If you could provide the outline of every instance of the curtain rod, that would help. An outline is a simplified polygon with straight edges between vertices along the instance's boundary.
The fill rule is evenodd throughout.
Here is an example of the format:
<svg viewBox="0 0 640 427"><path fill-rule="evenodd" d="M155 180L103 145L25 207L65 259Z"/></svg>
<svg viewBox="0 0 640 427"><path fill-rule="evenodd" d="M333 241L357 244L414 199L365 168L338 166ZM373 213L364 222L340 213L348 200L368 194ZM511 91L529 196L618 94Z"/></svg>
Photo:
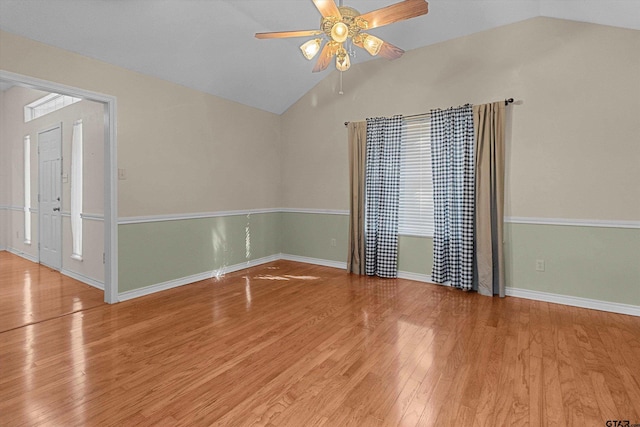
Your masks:
<svg viewBox="0 0 640 427"><path fill-rule="evenodd" d="M422 114L417 114L405 116L402 117L404 118L411 118L423 116L424 116L430 113L420 113ZM514 98L506 98L504 101L506 106L507 105L510 104L514 102ZM343 123L345 127L351 122L347 121Z"/></svg>

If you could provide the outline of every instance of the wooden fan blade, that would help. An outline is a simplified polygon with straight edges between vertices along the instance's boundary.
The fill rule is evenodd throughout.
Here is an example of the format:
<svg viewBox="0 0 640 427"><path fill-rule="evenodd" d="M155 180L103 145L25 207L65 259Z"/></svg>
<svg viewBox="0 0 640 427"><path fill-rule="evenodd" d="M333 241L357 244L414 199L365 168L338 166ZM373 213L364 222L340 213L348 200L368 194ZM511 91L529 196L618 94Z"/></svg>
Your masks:
<svg viewBox="0 0 640 427"><path fill-rule="evenodd" d="M404 54L404 50L396 46L386 42L384 42L377 56L381 56L387 59L392 60L399 58Z"/></svg>
<svg viewBox="0 0 640 427"><path fill-rule="evenodd" d="M303 37L319 35L323 33L322 31L318 30L300 30L298 31L272 32L260 33L256 33L255 37L259 39L287 38L292 37Z"/></svg>
<svg viewBox="0 0 640 427"><path fill-rule="evenodd" d="M313 0L314 4L320 13L324 17L335 17L339 20L343 20L341 14L334 0Z"/></svg>
<svg viewBox="0 0 640 427"><path fill-rule="evenodd" d="M319 55L319 57L312 71L313 73L317 72L322 71L326 69L330 63L335 53L335 50L330 41L328 44L327 42Z"/></svg>
<svg viewBox="0 0 640 427"><path fill-rule="evenodd" d="M428 3L424 0L407 0L379 9L378 9L359 16L363 19L368 22L368 29L376 28L393 23L404 20L423 15L428 13Z"/></svg>

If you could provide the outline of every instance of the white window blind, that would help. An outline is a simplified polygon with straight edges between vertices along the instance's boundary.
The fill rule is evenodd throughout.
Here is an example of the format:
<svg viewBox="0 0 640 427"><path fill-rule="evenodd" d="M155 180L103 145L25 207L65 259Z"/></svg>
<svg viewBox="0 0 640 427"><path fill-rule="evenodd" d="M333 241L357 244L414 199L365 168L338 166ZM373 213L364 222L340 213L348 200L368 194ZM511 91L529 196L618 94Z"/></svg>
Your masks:
<svg viewBox="0 0 640 427"><path fill-rule="evenodd" d="M400 183L399 218L399 234L404 235L424 236L433 237L433 192L430 135L430 115L409 118L405 118L401 151Z"/></svg>

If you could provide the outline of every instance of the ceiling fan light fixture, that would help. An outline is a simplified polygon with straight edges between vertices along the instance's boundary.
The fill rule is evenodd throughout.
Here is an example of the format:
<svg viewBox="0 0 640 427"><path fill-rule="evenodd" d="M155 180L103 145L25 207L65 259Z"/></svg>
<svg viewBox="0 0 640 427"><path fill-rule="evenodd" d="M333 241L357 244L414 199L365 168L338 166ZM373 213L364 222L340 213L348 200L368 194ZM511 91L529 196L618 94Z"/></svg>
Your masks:
<svg viewBox="0 0 640 427"><path fill-rule="evenodd" d="M355 56L355 51L351 50L353 46L364 49L373 56L380 56L390 60L398 59L404 54L404 50L380 39L365 33L365 31L424 15L428 13L428 0L399 0L394 4L362 14L354 8L342 5L343 1L329 0L312 0L316 8L322 17L318 29L256 33L255 37L259 39L274 39L296 37L303 37L314 38L300 45L303 56L309 60L318 56L312 72L325 71L335 56L336 69L343 71L350 69L350 56ZM349 53L345 51L345 46L349 47Z"/></svg>
<svg viewBox="0 0 640 427"><path fill-rule="evenodd" d="M383 44L382 40L374 36L367 34L363 34L363 46L367 52L373 56L376 56L380 51Z"/></svg>
<svg viewBox="0 0 640 427"><path fill-rule="evenodd" d="M336 67L340 72L347 71L350 67L350 59L348 54L346 50L342 47L341 46L336 53Z"/></svg>
<svg viewBox="0 0 640 427"><path fill-rule="evenodd" d="M343 22L336 22L331 29L331 37L335 42L341 43L345 41L348 37L349 33L349 29L347 25Z"/></svg>
<svg viewBox="0 0 640 427"><path fill-rule="evenodd" d="M302 53L307 60L311 60L318 53L320 49L321 39L313 39L306 42L300 46Z"/></svg>

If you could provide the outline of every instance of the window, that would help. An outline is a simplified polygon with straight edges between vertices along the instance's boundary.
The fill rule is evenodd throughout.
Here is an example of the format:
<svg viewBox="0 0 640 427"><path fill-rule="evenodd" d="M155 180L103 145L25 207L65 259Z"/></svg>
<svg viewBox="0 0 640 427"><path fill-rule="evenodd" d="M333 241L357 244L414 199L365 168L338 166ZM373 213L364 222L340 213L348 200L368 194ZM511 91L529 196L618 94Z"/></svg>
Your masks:
<svg viewBox="0 0 640 427"><path fill-rule="evenodd" d="M29 104L24 107L24 119L25 123L65 107L81 100L82 99L55 93L51 93Z"/></svg>
<svg viewBox="0 0 640 427"><path fill-rule="evenodd" d="M71 153L71 180L70 197L71 201L70 212L72 239L72 251L71 258L78 260L82 260L82 223L83 189L83 130L82 121L79 120L74 123L73 127Z"/></svg>
<svg viewBox="0 0 640 427"><path fill-rule="evenodd" d="M24 187L23 185L24 192L24 244L31 244L31 214L30 210L31 206L31 169L30 136L28 135L24 137L23 149L24 159Z"/></svg>
<svg viewBox="0 0 640 427"><path fill-rule="evenodd" d="M430 116L419 116L405 119L403 133L401 149L400 183L399 218L399 234L417 236L433 236L433 192L430 135Z"/></svg>

